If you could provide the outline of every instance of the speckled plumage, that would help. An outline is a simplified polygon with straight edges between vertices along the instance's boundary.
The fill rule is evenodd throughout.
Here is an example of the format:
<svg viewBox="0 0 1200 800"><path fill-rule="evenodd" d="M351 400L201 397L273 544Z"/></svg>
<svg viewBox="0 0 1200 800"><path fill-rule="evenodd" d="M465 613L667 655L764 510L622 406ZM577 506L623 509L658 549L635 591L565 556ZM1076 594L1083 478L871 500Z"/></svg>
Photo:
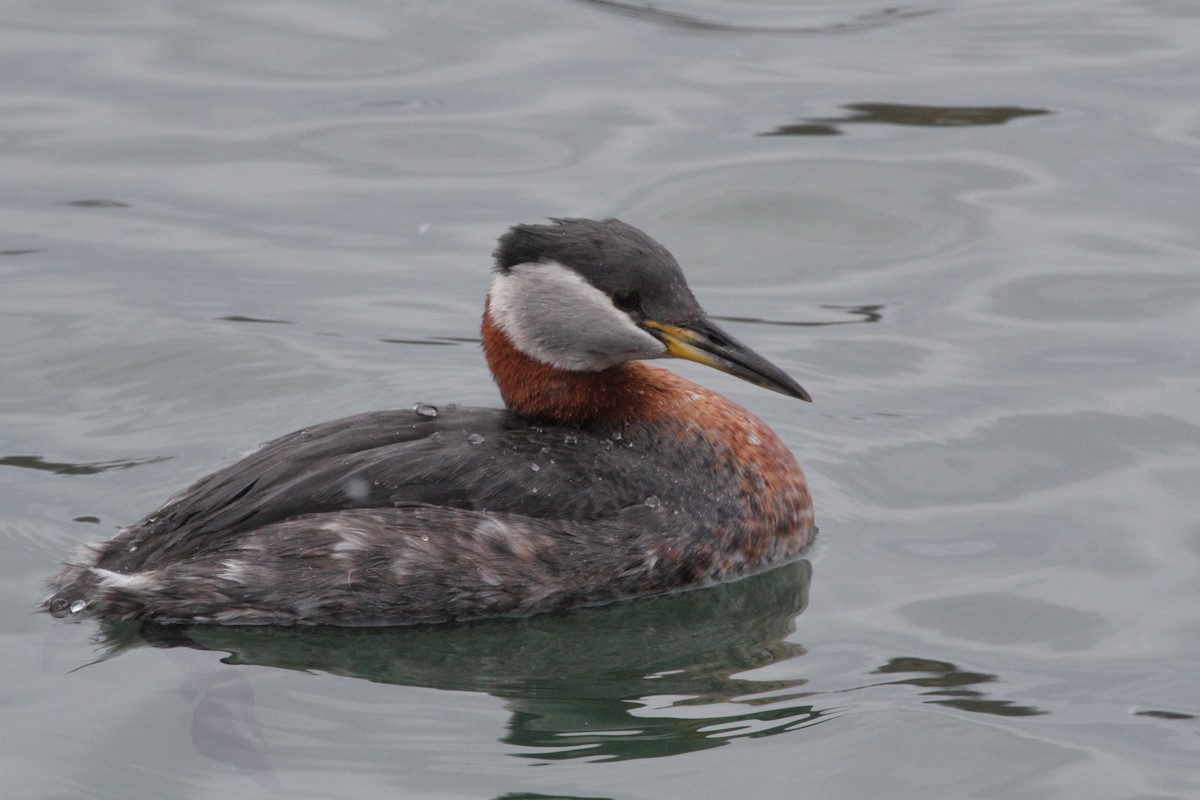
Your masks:
<svg viewBox="0 0 1200 800"><path fill-rule="evenodd" d="M598 371L557 369L519 350L486 310L482 329L485 353L509 410L443 408L371 412L296 431L194 484L110 541L86 548L56 576L46 609L63 616L82 610L105 617L236 624L397 624L537 613L678 590L752 574L794 558L816 534L806 483L794 458L769 428L735 403L667 371L635 361ZM655 278L637 285L669 285L678 271L672 258L661 273L663 248L624 223L571 221L554 226L520 226L507 236L496 256L501 271L534 258L567 265L580 248L608 249L623 259L607 267L590 259L580 273L606 292L619 291L650 269ZM675 325L706 322L689 291L677 309L665 298L648 297L637 313ZM804 397L801 389L752 360L745 361L774 388ZM719 352L757 358L713 328ZM603 244L614 223L620 227L616 245ZM541 240L560 234L559 250ZM610 285L587 272L615 277Z"/></svg>

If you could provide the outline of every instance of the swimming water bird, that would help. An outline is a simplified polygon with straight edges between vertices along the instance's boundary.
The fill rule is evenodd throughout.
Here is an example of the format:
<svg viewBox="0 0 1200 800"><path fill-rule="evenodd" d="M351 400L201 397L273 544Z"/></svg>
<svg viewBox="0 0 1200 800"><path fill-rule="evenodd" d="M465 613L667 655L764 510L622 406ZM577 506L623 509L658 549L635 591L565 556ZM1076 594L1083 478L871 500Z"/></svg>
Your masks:
<svg viewBox="0 0 1200 800"><path fill-rule="evenodd" d="M516 225L501 238L482 320L482 349L507 408L500 410L426 406L360 414L293 432L195 483L108 542L84 547L55 577L44 608L57 616L147 620L162 623L366 625L424 623L552 611L674 591L742 577L794 559L816 535L805 478L792 454L763 422L726 398L642 360L671 356L698 362L795 398L811 399L792 378L715 326L696 302L672 254L645 233L618 220L559 219L544 225Z"/></svg>

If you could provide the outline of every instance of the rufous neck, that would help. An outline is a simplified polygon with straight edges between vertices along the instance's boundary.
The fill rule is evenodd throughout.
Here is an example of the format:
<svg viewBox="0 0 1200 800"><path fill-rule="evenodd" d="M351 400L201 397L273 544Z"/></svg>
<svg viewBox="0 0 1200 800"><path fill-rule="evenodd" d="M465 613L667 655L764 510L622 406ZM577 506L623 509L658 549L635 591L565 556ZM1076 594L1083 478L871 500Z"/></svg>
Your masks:
<svg viewBox="0 0 1200 800"><path fill-rule="evenodd" d="M506 406L513 411L551 423L583 427L615 428L632 421L657 419L665 414L669 398L669 387L663 385L661 376L671 374L633 360L601 371L570 371L544 363L518 350L507 335L494 321L486 304L481 329L483 349L490 369Z"/></svg>

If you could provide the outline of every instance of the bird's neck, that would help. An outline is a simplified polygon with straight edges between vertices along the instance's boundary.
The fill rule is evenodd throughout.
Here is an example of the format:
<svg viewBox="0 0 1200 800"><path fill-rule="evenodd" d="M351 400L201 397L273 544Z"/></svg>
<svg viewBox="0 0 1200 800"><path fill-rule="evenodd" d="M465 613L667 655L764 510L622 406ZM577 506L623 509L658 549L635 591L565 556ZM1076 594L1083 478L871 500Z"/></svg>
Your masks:
<svg viewBox="0 0 1200 800"><path fill-rule="evenodd" d="M669 414L675 381L682 380L665 370L633 361L598 371L570 371L546 364L518 350L492 317L489 307L485 306L481 330L484 354L505 404L511 410L551 423L581 427L618 428L631 421L655 421Z"/></svg>
<svg viewBox="0 0 1200 800"><path fill-rule="evenodd" d="M550 366L519 351L494 321L485 306L482 328L483 350L507 408L547 423L602 430L619 430L629 424L653 424L659 435L692 441L691 446L704 446L719 454L719 459L738 479L736 485L756 510L751 514L769 527L781 524L790 537L812 538L812 507L804 476L791 452L770 428L748 411L724 397L667 370L632 361L599 372L574 372ZM804 545L793 543L790 553ZM755 546L774 540L762 539Z"/></svg>

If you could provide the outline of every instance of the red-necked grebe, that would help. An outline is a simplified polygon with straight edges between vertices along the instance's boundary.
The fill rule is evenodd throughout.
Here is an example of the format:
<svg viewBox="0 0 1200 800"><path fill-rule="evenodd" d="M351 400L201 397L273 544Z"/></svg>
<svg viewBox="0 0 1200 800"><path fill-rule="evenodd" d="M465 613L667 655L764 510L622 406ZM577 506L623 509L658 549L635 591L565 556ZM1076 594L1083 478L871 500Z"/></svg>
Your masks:
<svg viewBox="0 0 1200 800"><path fill-rule="evenodd" d="M482 323L483 350L507 409L433 408L370 412L299 430L202 479L108 542L85 547L52 581L54 593L43 605L54 615L178 623L263 624L403 624L537 613L680 590L752 574L793 559L816 535L805 478L792 455L766 424L722 396L642 360L673 356L699 362L792 397L810 399L795 381L713 324L696 302L674 257L645 233L617 220L562 219L547 225L516 225L501 238Z"/></svg>

